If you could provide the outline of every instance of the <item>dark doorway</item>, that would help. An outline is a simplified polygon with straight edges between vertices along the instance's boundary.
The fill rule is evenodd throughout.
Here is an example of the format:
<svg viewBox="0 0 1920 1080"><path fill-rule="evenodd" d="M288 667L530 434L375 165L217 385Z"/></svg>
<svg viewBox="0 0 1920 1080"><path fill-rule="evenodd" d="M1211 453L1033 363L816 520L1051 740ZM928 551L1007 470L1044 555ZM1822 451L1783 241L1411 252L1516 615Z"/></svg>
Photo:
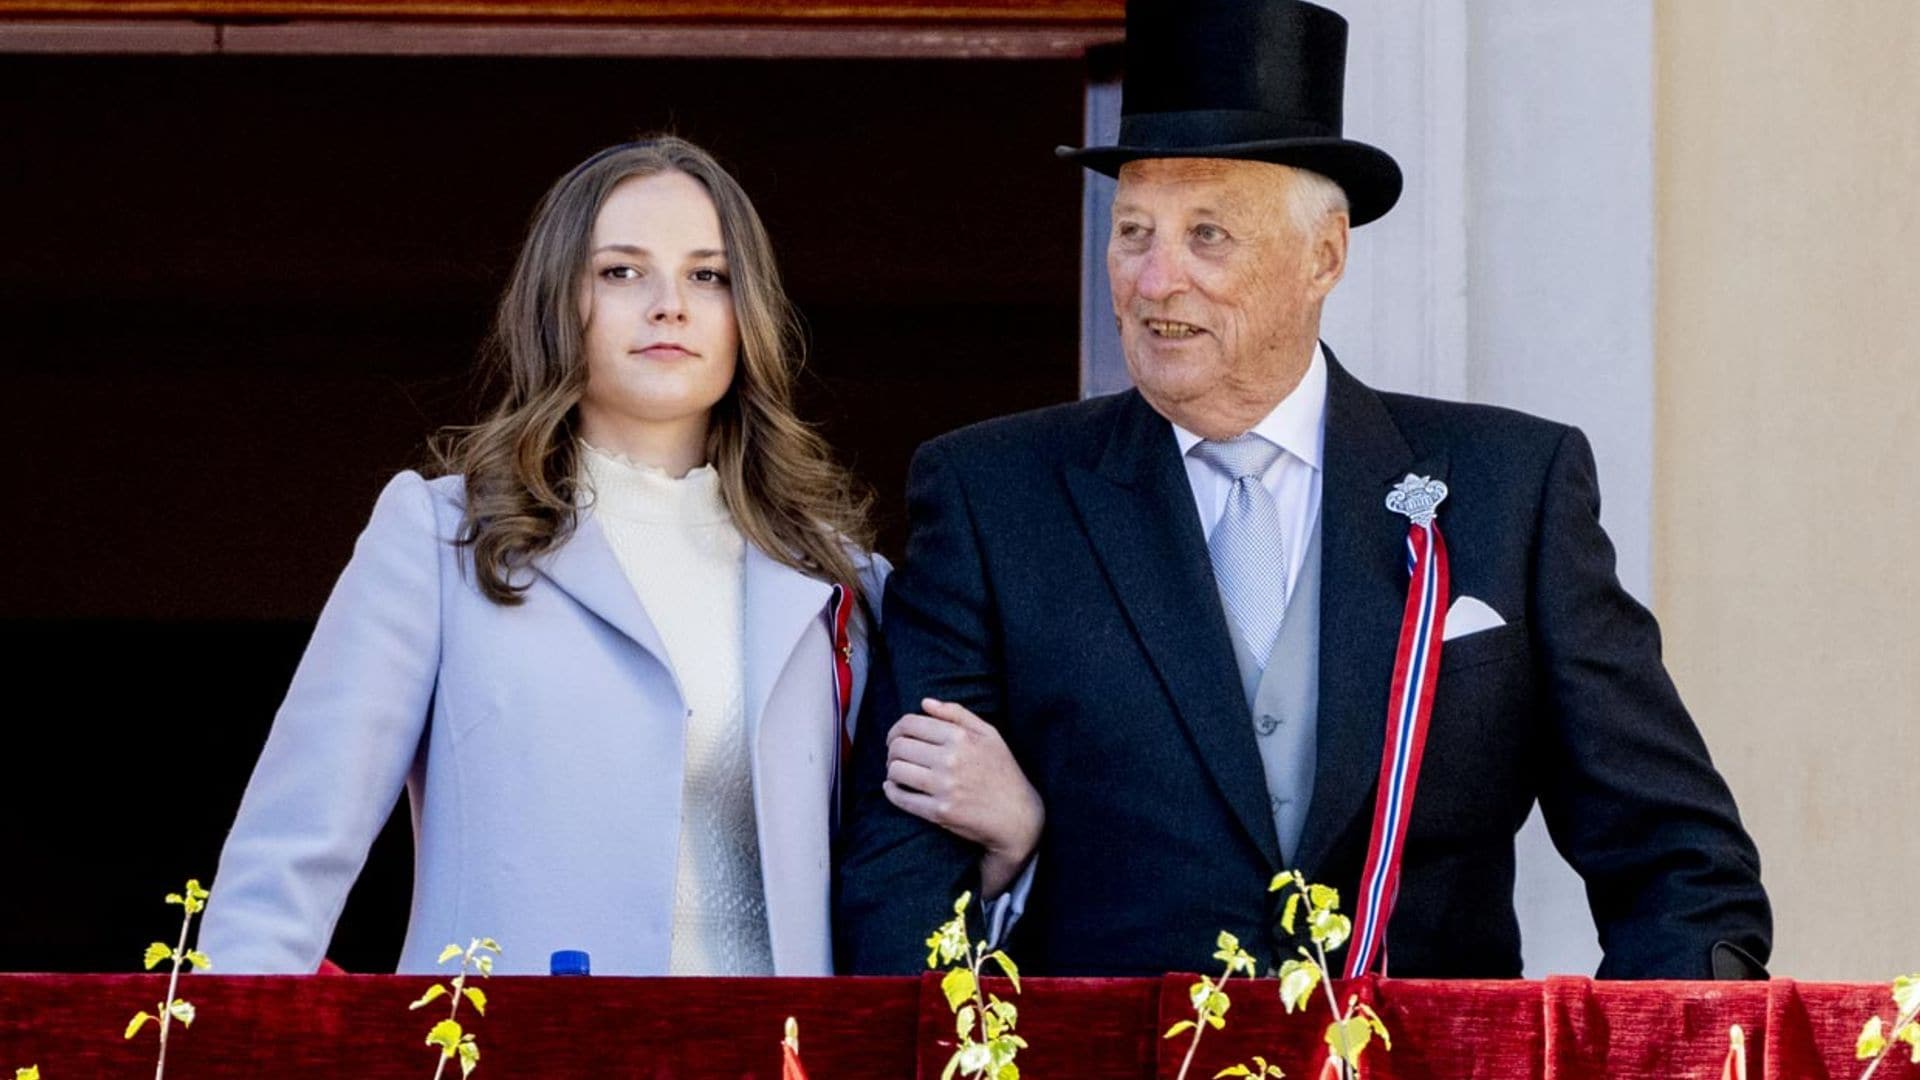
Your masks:
<svg viewBox="0 0 1920 1080"><path fill-rule="evenodd" d="M1085 72L1079 61L504 59L10 56L0 67L0 374L12 443L10 548L0 613L13 748L0 796L11 897L0 925L0 970L127 970L173 917L159 899L188 876L211 877L225 829L317 611L386 477L419 462L430 430L469 417L468 367L535 200L554 178L599 146L666 129L706 145L735 171L764 214L814 342L805 409L879 495L883 550L897 556L904 531L901 491L910 450L927 437L974 420L1076 396L1081 175L1049 152L1079 138ZM335 938L333 957L351 971L391 970L405 918L411 858L403 805L377 845Z"/></svg>

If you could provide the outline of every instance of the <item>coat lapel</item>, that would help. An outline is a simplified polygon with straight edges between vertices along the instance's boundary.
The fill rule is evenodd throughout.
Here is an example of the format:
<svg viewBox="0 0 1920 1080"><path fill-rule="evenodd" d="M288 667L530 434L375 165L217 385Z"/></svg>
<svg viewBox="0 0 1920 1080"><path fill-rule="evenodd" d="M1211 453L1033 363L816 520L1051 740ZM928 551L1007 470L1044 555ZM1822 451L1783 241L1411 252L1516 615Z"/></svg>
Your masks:
<svg viewBox="0 0 1920 1080"><path fill-rule="evenodd" d="M1093 549L1189 735L1221 793L1254 843L1277 870L1281 862L1260 758L1193 497L1171 426L1135 393L1129 394L1096 470L1068 466L1064 479Z"/></svg>
<svg viewBox="0 0 1920 1080"><path fill-rule="evenodd" d="M580 511L573 534L562 545L535 560L535 568L568 596L646 650L673 677L677 693L681 690L665 645L633 588L591 510Z"/></svg>
<svg viewBox="0 0 1920 1080"><path fill-rule="evenodd" d="M1328 351L1329 375L1322 505L1322 575L1318 738L1314 790L1298 853L1298 868L1315 878L1334 845L1358 815L1371 809L1381 760L1387 702L1408 582L1406 563L1407 520L1384 508L1388 489L1409 472L1445 477L1444 458L1418 460L1378 396L1341 368Z"/></svg>
<svg viewBox="0 0 1920 1080"><path fill-rule="evenodd" d="M743 582L744 630L743 686L745 718L770 939L777 974L830 974L829 875L830 788L839 741L833 725L831 645L824 616L832 588L775 560L749 543L745 550ZM818 639L803 649L809 629L817 627Z"/></svg>
<svg viewBox="0 0 1920 1080"><path fill-rule="evenodd" d="M770 696L804 631L816 620L823 619L832 586L778 562L750 544L746 545L743 592L745 614L743 684L749 745L758 747L758 733ZM817 675L824 694L830 685L831 669L823 668Z"/></svg>

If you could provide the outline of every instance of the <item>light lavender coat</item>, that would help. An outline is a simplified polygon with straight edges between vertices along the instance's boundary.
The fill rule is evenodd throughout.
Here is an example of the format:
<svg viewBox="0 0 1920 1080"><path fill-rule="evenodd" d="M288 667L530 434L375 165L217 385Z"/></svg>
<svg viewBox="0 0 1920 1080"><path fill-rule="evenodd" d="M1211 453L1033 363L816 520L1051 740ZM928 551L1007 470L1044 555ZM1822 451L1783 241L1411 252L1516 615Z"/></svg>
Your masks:
<svg viewBox="0 0 1920 1080"><path fill-rule="evenodd" d="M575 534L540 561L522 606L497 606L476 589L467 553L450 545L462 515L462 481L405 472L387 484L319 620L256 768L223 851L200 941L221 973L314 972L371 843L404 785L411 798L415 840L414 893L400 972L431 972L442 946L485 935L502 943L501 973L544 973L552 949L586 949L598 974L661 974L667 970L677 859L686 704L660 638L590 511L582 512ZM831 973L829 803L838 739L826 584L779 564L748 544L744 572L744 692L756 816L774 965L780 975ZM875 556L861 585L876 602L888 567ZM856 639L854 717L867 658Z"/></svg>

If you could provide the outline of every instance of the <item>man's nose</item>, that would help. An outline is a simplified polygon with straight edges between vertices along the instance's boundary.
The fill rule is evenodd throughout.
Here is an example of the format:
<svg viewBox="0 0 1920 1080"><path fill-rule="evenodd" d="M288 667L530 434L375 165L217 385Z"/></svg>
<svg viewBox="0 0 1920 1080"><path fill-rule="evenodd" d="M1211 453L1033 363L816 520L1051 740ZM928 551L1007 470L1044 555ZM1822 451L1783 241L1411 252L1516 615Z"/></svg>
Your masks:
<svg viewBox="0 0 1920 1080"><path fill-rule="evenodd" d="M1184 290L1189 285L1183 250L1178 245L1156 237L1141 255L1136 282L1136 291L1141 298L1153 301L1161 300Z"/></svg>

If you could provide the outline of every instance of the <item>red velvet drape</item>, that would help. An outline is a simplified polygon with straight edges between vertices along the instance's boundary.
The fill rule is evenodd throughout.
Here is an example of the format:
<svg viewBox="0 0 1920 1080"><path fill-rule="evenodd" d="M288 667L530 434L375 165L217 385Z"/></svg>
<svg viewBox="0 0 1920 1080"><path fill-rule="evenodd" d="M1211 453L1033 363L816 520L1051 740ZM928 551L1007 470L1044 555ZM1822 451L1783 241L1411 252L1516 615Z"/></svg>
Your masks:
<svg viewBox="0 0 1920 1080"><path fill-rule="evenodd" d="M1753 1079L1850 1080L1862 1071L1852 1054L1855 1037L1868 1015L1892 1016L1887 986L1877 984L1743 983L1602 983L1570 977L1540 982L1438 982L1371 979L1337 988L1371 1003L1392 1031L1393 1049L1368 1051L1369 1077L1524 1080L1717 1078L1730 1023L1745 1027ZM852 978L706 980L500 978L479 982L489 997L486 1017L461 1009L483 1050L477 1078L658 1077L777 1078L784 1018L796 1016L810 1080L937 1078L951 1050L952 1018L933 980ZM170 1078L317 1076L427 1078L435 1053L422 1043L446 1001L414 1013L406 1006L435 980L423 977L281 978L198 976L182 979L182 992L199 1010L191 1030L173 1029L167 1073ZM1019 1058L1026 1077L1173 1077L1186 1047L1159 1035L1188 1013L1189 975L1162 980L1027 980L1019 997L1019 1031L1032 1044ZM45 1080L151 1076L156 1042L151 1025L130 1042L121 1039L127 1018L160 1000L166 981L162 976L0 975L0 1075L37 1063ZM1272 982L1233 981L1227 1029L1206 1035L1190 1075L1199 1078L1260 1053L1295 1078L1314 1077L1323 1058L1324 1001L1307 1017L1285 1015ZM1920 1071L1897 1053L1875 1080L1916 1080Z"/></svg>

